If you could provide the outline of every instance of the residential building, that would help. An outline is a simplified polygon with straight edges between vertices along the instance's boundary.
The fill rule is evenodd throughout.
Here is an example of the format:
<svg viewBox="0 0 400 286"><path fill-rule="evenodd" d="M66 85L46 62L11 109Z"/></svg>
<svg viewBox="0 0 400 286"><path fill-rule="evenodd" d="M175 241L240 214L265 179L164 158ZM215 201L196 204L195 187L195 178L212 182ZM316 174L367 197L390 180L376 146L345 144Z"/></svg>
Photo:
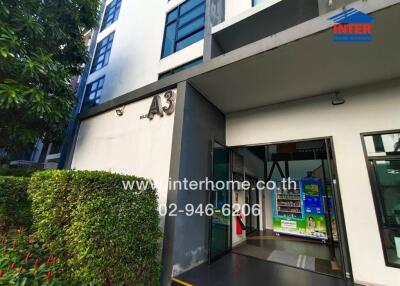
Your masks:
<svg viewBox="0 0 400 286"><path fill-rule="evenodd" d="M79 88L80 103L77 110L78 116L62 163L68 168L94 170L109 170L153 179L158 189L160 206L177 206L177 215L160 216L163 232L161 285L169 285L186 277L189 283L200 285L215 274L195 278L185 275L210 262L207 272L231 253L290 266L334 277L339 281L369 285L398 285L400 280L400 118L397 113L400 102L400 38L396 36L400 25L400 0L347 1L343 0L150 0L108 0L103 3L101 22L91 42L92 62L87 67ZM278 184L273 190L177 190L168 183L178 180L249 181L278 181L291 176L298 184L296 188L285 190ZM224 207L237 214L234 204L260 207L259 215L233 216L220 215ZM213 215L187 215L187 204L194 207L212 205ZM232 285L246 285L239 278ZM264 268L252 260L256 270Z"/></svg>

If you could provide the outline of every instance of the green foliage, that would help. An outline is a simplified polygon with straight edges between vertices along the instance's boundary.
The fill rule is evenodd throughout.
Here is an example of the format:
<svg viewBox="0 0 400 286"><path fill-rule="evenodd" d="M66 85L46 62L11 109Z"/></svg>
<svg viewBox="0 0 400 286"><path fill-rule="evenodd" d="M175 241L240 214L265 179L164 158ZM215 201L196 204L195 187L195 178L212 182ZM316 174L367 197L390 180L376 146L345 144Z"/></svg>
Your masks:
<svg viewBox="0 0 400 286"><path fill-rule="evenodd" d="M63 126L70 115L75 99L70 83L73 76L80 74L83 64L88 60L87 53L83 37L84 32L94 27L97 23L98 15L99 0L4 0L0 0L0 145L0 149L4 148L11 154L31 147L37 138L50 138L54 140L62 137Z"/></svg>
<svg viewBox="0 0 400 286"><path fill-rule="evenodd" d="M157 192L149 186L147 190L143 191L123 189L122 181L144 181L146 179L96 171L73 171L63 170L38 172L32 176L29 191L32 201L34 220L35 236L41 241L45 242L45 247L50 252L60 258L63 277L71 285L157 285L159 277L159 241L161 234L159 227L159 216L157 210Z"/></svg>
<svg viewBox="0 0 400 286"><path fill-rule="evenodd" d="M67 285L59 279L59 270L60 260L56 257L48 254L44 252L40 245L33 237L28 235L21 227L17 230L12 230L6 235L0 236L0 285L38 285Z"/></svg>
<svg viewBox="0 0 400 286"><path fill-rule="evenodd" d="M29 177L35 172L43 170L42 168L30 166L28 167L17 167L13 168L7 167L1 167L0 165L0 176L6 176L25 177Z"/></svg>
<svg viewBox="0 0 400 286"><path fill-rule="evenodd" d="M0 177L0 232L7 231L11 227L18 227L23 226L29 228L32 223L31 204L27 194L27 191L29 182L29 178L19 177Z"/></svg>

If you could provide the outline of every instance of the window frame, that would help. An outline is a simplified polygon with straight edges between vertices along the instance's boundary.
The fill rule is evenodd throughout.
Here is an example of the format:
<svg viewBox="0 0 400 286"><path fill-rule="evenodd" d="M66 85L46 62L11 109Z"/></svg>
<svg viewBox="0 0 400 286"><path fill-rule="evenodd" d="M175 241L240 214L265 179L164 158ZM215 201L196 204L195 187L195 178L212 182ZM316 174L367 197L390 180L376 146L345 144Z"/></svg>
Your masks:
<svg viewBox="0 0 400 286"><path fill-rule="evenodd" d="M81 106L81 111L86 110L93 107L97 105L96 103L94 104L86 104L89 102L94 101L95 103L96 98L95 96L94 100L89 100L85 99L94 91L91 90L91 86L97 82L103 81L101 88L97 87L95 91L97 93L100 89L101 91L101 96L102 94L102 93L105 81L105 75L103 75L88 83L86 84L83 98ZM90 93L88 93L88 88L90 85ZM99 100L101 97L100 95Z"/></svg>
<svg viewBox="0 0 400 286"><path fill-rule="evenodd" d="M122 4L122 0L113 0L107 5L104 11L104 12L101 25L100 28L100 32L101 32L118 20L118 19ZM115 9L112 15L112 20L111 23L108 19L108 18L110 15L109 11L113 8L115 8ZM105 21L106 19L106 23Z"/></svg>
<svg viewBox="0 0 400 286"><path fill-rule="evenodd" d="M96 44L96 46L91 65L90 70L90 74L91 74L102 69L103 68L108 65L113 43L115 36L115 31L113 31ZM101 67L97 69L95 69L100 62L101 61L97 61L97 59L102 56L104 56ZM106 46L98 47L105 41L107 41ZM108 58L106 63L105 61L107 53L109 53ZM100 53L101 48L102 49L105 48L105 51L102 53ZM110 37L112 37L111 41ZM110 45L109 47L107 46Z"/></svg>
<svg viewBox="0 0 400 286"><path fill-rule="evenodd" d="M203 57L198 57L198 58L191 60L174 68L168 70L160 73L158 75L158 80L160 80L172 75L180 72L184 70L189 69L195 66L203 63L204 61Z"/></svg>
<svg viewBox="0 0 400 286"><path fill-rule="evenodd" d="M395 160L400 160L400 155L369 156L367 148L365 141L365 137L369 136L391 134L396 133L400 133L400 129L389 130L360 133L364 156L365 160L369 177L373 200L378 227L381 243L382 250L386 266L400 269L400 264L391 263L389 260L386 248L385 242L385 238L384 229L400 229L400 227L385 226L383 219L383 214L381 209L384 207L383 201L381 197L381 190L379 184L379 180L376 175L374 166L376 161Z"/></svg>
<svg viewBox="0 0 400 286"><path fill-rule="evenodd" d="M256 0L251 0L252 4L252 7L254 7L260 3L256 3Z"/></svg>
<svg viewBox="0 0 400 286"><path fill-rule="evenodd" d="M188 1L183 2L167 12L165 19L163 38L161 50L161 60L177 52L177 46L178 42L181 42L189 38L199 32L205 29L205 24L206 4L206 0L201 0L201 2L197 4L193 7L186 11L185 13L181 14L181 7L190 0L186 0ZM166 35L167 27L174 23L176 24L174 35L173 52L164 56L164 51L166 39ZM198 28L182 37L178 39L178 33L179 29L189 25L193 22L201 18L204 17L204 22L201 28ZM204 12L203 12L192 19L188 21L181 26L179 22L180 18L188 14L198 8L204 4ZM175 19L168 21L168 16L175 11L177 11L177 15ZM181 50L197 42L197 41L183 48L179 50ZM204 33L203 38L204 40Z"/></svg>

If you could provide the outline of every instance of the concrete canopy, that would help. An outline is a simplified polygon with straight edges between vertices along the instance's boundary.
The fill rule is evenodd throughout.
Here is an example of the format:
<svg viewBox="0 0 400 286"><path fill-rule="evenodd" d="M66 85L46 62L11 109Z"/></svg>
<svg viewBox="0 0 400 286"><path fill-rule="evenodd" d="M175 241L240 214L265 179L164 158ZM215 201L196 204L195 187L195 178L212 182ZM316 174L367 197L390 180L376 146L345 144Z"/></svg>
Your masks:
<svg viewBox="0 0 400 286"><path fill-rule="evenodd" d="M193 77L188 81L210 101L225 113L229 113L258 107L342 90L353 87L400 77L400 39L398 30L400 26L400 5L397 4L372 13L374 20L372 27L373 41L368 43L336 43L332 41L333 32L330 27L326 29L265 51ZM329 23L328 14L325 19L320 17L282 32L252 44L254 48L272 43L297 33L301 33L306 24L311 27L322 21Z"/></svg>

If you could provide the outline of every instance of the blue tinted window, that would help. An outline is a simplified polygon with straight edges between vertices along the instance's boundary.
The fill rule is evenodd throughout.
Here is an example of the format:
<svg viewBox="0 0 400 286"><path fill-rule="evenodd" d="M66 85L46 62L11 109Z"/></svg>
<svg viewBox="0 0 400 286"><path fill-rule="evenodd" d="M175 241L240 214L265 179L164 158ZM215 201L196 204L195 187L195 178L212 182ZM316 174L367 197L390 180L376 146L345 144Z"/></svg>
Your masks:
<svg viewBox="0 0 400 286"><path fill-rule="evenodd" d="M172 11L168 13L167 19L167 23L171 23L173 21L177 19L178 13L178 8L177 8Z"/></svg>
<svg viewBox="0 0 400 286"><path fill-rule="evenodd" d="M179 22L179 26L182 26L199 16L204 15L205 9L205 3L203 3L184 15L180 17Z"/></svg>
<svg viewBox="0 0 400 286"><path fill-rule="evenodd" d="M175 47L176 27L176 22L174 22L172 23L166 27L164 39L163 52L162 56L164 57L169 55L173 53L175 51Z"/></svg>
<svg viewBox="0 0 400 286"><path fill-rule="evenodd" d="M105 79L105 76L102 76L102 77L86 85L85 93L82 106L82 110L85 110L96 105L100 103L100 100L104 83Z"/></svg>
<svg viewBox="0 0 400 286"><path fill-rule="evenodd" d="M164 36L164 40L162 52L162 57L165 57L194 43L204 38L205 8L205 0L188 0L167 14L166 25Z"/></svg>
<svg viewBox="0 0 400 286"><path fill-rule="evenodd" d="M101 27L101 31L103 30L109 26L117 20L118 18L122 0L114 0L109 4L108 4L105 10L105 11Z"/></svg>
<svg viewBox="0 0 400 286"><path fill-rule="evenodd" d="M204 17L200 17L195 20L190 22L186 25L178 29L177 36L177 40L179 40L193 33L204 27Z"/></svg>
<svg viewBox="0 0 400 286"><path fill-rule="evenodd" d="M185 2L180 6L180 15L182 15L186 13L192 9L196 6L204 2L204 0L189 0Z"/></svg>
<svg viewBox="0 0 400 286"><path fill-rule="evenodd" d="M108 64L109 59L111 51L114 36L114 32L113 32L102 40L97 44L95 53L93 58L93 62L91 68L91 73L96 71Z"/></svg>
<svg viewBox="0 0 400 286"><path fill-rule="evenodd" d="M194 34L176 43L176 51L178 51L200 40L204 38L204 29L202 29Z"/></svg>

